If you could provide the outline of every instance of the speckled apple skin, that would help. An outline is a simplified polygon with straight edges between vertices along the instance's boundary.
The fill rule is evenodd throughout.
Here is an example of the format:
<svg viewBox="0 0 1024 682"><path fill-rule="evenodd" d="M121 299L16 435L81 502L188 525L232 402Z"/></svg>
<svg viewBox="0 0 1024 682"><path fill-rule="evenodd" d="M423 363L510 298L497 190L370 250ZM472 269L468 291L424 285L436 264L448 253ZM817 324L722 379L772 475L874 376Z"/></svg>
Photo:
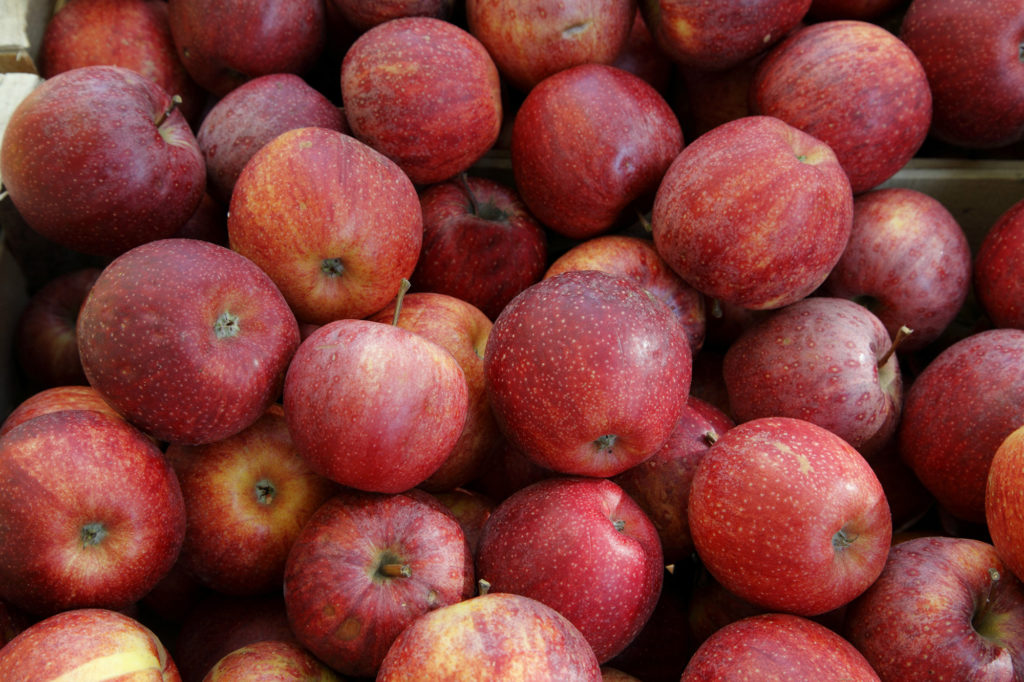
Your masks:
<svg viewBox="0 0 1024 682"><path fill-rule="evenodd" d="M867 660L850 642L826 627L803 617L782 613L769 613L751 616L726 625L709 637L692 656L682 674L680 682L695 682L727 679L740 680L782 681L799 679L808 680L845 680L851 682L875 682L880 679Z"/></svg>
<svg viewBox="0 0 1024 682"><path fill-rule="evenodd" d="M250 682L278 682L286 680L292 680L304 682L343 682L341 677L312 655L308 650L293 642L263 640L237 649L218 661L203 678L202 682L237 682L243 680Z"/></svg>
<svg viewBox="0 0 1024 682"><path fill-rule="evenodd" d="M692 369L692 357L684 328L666 305L628 278L593 270L566 272L533 285L512 300L494 323L484 356L484 372L492 407L503 433L532 460L555 471L577 475L612 476L650 457L668 438L687 400ZM616 439L609 446L599 439L611 433Z"/></svg>
<svg viewBox="0 0 1024 682"><path fill-rule="evenodd" d="M156 445L124 420L89 410L69 410L41 415L10 430L0 441L0 544L8 549L0 559L0 597L29 613L45 616L64 610L87 607L125 609L142 597L169 572L177 557L185 534L185 508L178 480ZM102 524L107 534L95 544L83 547L82 529L92 523Z"/></svg>
<svg viewBox="0 0 1024 682"><path fill-rule="evenodd" d="M73 409L83 409L101 412L120 418L120 414L103 399L102 395L91 386L68 385L49 388L33 394L18 404L0 425L0 437L16 426L32 418L51 412Z"/></svg>
<svg viewBox="0 0 1024 682"><path fill-rule="evenodd" d="M779 417L747 421L728 430L704 455L692 480L688 512L690 528L697 554L712 575L730 592L764 609L813 617L841 607L865 590L883 569L892 533L889 506L877 477L862 456L845 441L823 428L799 419ZM833 544L833 537L842 529L850 543L838 550Z"/></svg>
<svg viewBox="0 0 1024 682"><path fill-rule="evenodd" d="M1024 422L1024 330L993 329L976 333L947 347L924 368L908 389L897 434L899 453L938 502L953 516L969 522L985 522L984 496L989 468L995 452L1003 440Z"/></svg>
<svg viewBox="0 0 1024 682"><path fill-rule="evenodd" d="M1020 277L1019 265L1024 259L1024 200L1020 200L1005 211L985 234L974 260L974 290L983 308L996 327L1024 328L1024 278Z"/></svg>
<svg viewBox="0 0 1024 682"><path fill-rule="evenodd" d="M501 126L503 113L499 72L484 46L472 34L453 23L431 17L405 17L386 22L364 32L346 52L341 67L341 98L352 134L397 163L415 184L424 185L443 181L465 171L496 143Z"/></svg>
<svg viewBox="0 0 1024 682"><path fill-rule="evenodd" d="M936 679L939 671L949 680L1020 680L1024 663L1024 586L1005 568L992 545L975 539L954 537L918 537L894 545L885 569L875 583L848 606L843 633L865 656L884 681L913 682ZM973 622L983 609L988 597L989 623ZM1000 575L993 583L991 569Z"/></svg>
<svg viewBox="0 0 1024 682"><path fill-rule="evenodd" d="M140 246L122 255L104 269L81 308L77 328L82 366L91 385L128 420L162 441L199 444L217 441L239 432L256 421L280 394L288 364L299 343L298 323L280 292L268 276L248 259L225 247L193 239L165 239ZM214 327L225 312L237 317L237 335L218 338Z"/></svg>
<svg viewBox="0 0 1024 682"><path fill-rule="evenodd" d="M900 170L917 152L929 132L932 110L932 99L925 71L913 52L890 31L866 21L844 20L811 24L795 32L769 51L758 66L751 84L751 105L754 112L779 118L828 144L835 153L848 176L854 193L860 193L879 185Z"/></svg>
<svg viewBox="0 0 1024 682"><path fill-rule="evenodd" d="M750 309L775 309L808 296L822 283L841 256L852 230L853 198L850 182L833 151L821 141L774 117L746 116L720 125L691 142L670 166L657 190L652 215L652 235L659 254L689 284L711 298Z"/></svg>
<svg viewBox="0 0 1024 682"><path fill-rule="evenodd" d="M373 677L397 635L425 613L470 598L475 590L473 559L458 521L441 504L424 493L406 494L377 494L345 490L323 504L303 528L290 553L283 580L288 619L300 643L341 674L357 677ZM388 556L387 563L407 564L409 576L383 577L378 571L382 556Z"/></svg>
<svg viewBox="0 0 1024 682"><path fill-rule="evenodd" d="M985 502L986 523L992 543L1001 559L1019 580L1024 576L1024 488L1019 479L1024 469L1024 426L1020 426L1004 439L994 454L987 478Z"/></svg>
<svg viewBox="0 0 1024 682"><path fill-rule="evenodd" d="M599 662L606 662L625 648L638 634L652 614L661 591L664 569L663 555L657 530L638 504L629 497L621 487L607 479L559 476L535 483L513 494L494 508L480 536L476 560L477 579L486 581L493 592L509 592L537 599L558 611L577 627L591 645Z"/></svg>

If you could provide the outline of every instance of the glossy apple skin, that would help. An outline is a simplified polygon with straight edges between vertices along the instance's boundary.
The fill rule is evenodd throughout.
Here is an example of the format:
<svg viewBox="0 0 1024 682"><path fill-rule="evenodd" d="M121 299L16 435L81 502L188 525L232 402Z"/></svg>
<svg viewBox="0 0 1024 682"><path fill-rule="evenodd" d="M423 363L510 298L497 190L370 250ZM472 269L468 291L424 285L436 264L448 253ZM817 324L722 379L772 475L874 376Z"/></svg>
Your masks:
<svg viewBox="0 0 1024 682"><path fill-rule="evenodd" d="M699 557L712 575L728 590L759 607L813 617L841 607L865 590L882 571L893 531L888 505L879 481L864 458L845 441L823 428L799 419L779 417L747 421L725 432L701 459L691 485L688 513L691 533Z"/></svg>
<svg viewBox="0 0 1024 682"><path fill-rule="evenodd" d="M548 261L548 239L543 228L530 212L514 187L488 178L466 176L467 189L460 181L452 180L434 184L420 191L420 199L423 216L423 245L411 279L414 291L432 291L459 298L477 307L493 320L515 295L541 279Z"/></svg>
<svg viewBox="0 0 1024 682"><path fill-rule="evenodd" d="M45 617L62 610L85 607L125 609L146 594L173 566L183 541L185 529L185 509L178 480L156 445L124 420L88 410L68 410L38 416L8 431L0 441L0 543L9 548L18 547L19 552L9 552L0 563L0 597L29 613Z"/></svg>
<svg viewBox="0 0 1024 682"><path fill-rule="evenodd" d="M815 291L841 256L852 230L853 197L848 178L830 147L779 119L765 116L748 116L720 125L690 143L671 164L658 188L652 214L653 239L658 252L683 279L710 298L752 309L773 309L792 303Z"/></svg>
<svg viewBox="0 0 1024 682"><path fill-rule="evenodd" d="M0 425L0 437L16 426L34 417L47 413L73 409L97 411L115 417L122 418L120 414L103 399L102 395L91 386L68 385L70 386L58 386L43 390L31 395L16 406Z"/></svg>
<svg viewBox="0 0 1024 682"><path fill-rule="evenodd" d="M528 93L515 115L511 135L511 164L516 186L522 199L540 222L557 233L578 241L608 231L626 218L633 223L636 214L627 210L634 205L645 212L663 175L683 146L682 129L670 106L656 90L639 76L615 67L599 64L583 64L552 74Z"/></svg>
<svg viewBox="0 0 1024 682"><path fill-rule="evenodd" d="M914 0L906 10L898 34L920 60L927 75L933 98L933 117L931 131L939 139L968 148L992 148L1011 144L1024 136L1024 66L1019 57L1020 45L1024 37L1024 10L1016 0Z"/></svg>
<svg viewBox="0 0 1024 682"><path fill-rule="evenodd" d="M932 99L924 69L912 51L892 33L878 25L863 21L837 20L809 25L795 32L770 50L759 64L751 85L751 101L754 112L779 118L828 144L835 153L848 176L854 194L868 190L890 178L914 156L924 141L931 123Z"/></svg>
<svg viewBox="0 0 1024 682"><path fill-rule="evenodd" d="M61 612L32 625L0 650L0 678L13 682L40 679L83 679L72 676L81 675L93 679L127 679L160 682L182 682L173 660L158 637L139 621L115 611L93 608L83 608Z"/></svg>
<svg viewBox="0 0 1024 682"><path fill-rule="evenodd" d="M136 247L108 265L95 283L80 311L77 330L83 367L90 384L128 420L162 441L195 444L214 442L235 434L255 422L280 395L286 369L299 343L298 323L279 290L265 273L238 252L207 242L189 239L165 239Z"/></svg>
<svg viewBox="0 0 1024 682"><path fill-rule="evenodd" d="M223 206L229 206L234 185L246 162L265 144L281 133L300 127L316 126L344 132L349 131L342 110L296 74L276 73L257 77L236 88L215 103L205 115L196 133L196 138L203 155L207 170L208 188Z"/></svg>
<svg viewBox="0 0 1024 682"><path fill-rule="evenodd" d="M483 364L483 357L493 323L479 309L463 300L443 294L428 292L414 292L403 296L396 326L412 331L441 346L455 358L465 377L467 390L467 412L462 432L441 466L417 486L429 492L450 491L464 485L478 477L496 454L501 436L486 391ZM391 304L368 320L391 324L395 321L395 305Z"/></svg>
<svg viewBox="0 0 1024 682"><path fill-rule="evenodd" d="M231 248L254 261L275 281L300 321L319 324L342 318L363 318L379 310L395 298L402 278L410 278L420 252L423 230L421 209L415 187L397 165L358 140L331 129L308 127L288 131L275 138L252 157L237 180L229 208L228 231Z"/></svg>
<svg viewBox="0 0 1024 682"><path fill-rule="evenodd" d="M680 278L659 255L651 240L624 234L610 234L589 238L571 247L550 264L544 274L545 279L569 270L580 270L593 269L629 277L667 304L676 315L686 330L692 354L696 355L703 345L706 329L706 308L703 295Z"/></svg>
<svg viewBox="0 0 1024 682"><path fill-rule="evenodd" d="M508 497L494 509L481 534L476 560L477 578L488 583L492 592L509 592L534 598L552 607L580 629L602 664L620 652L636 637L653 612L662 588L664 567L662 551L656 528L637 503L618 485L606 479L559 476L533 484Z"/></svg>
<svg viewBox="0 0 1024 682"><path fill-rule="evenodd" d="M937 669L952 679L1018 680L1024 667L1024 588L1011 572L1005 569L993 546L985 542L963 537L928 536L909 539L893 546L884 571L870 588L848 606L843 634L864 654L883 680L932 680ZM999 575L994 581L992 570Z"/></svg>
<svg viewBox="0 0 1024 682"><path fill-rule="evenodd" d="M168 4L169 23L174 43L181 61L194 80L217 97L222 97L251 78L274 73L288 73L303 74L312 67L324 49L326 37L326 24L324 2L316 0L300 0L284 3L252 3L239 0L170 0Z"/></svg>
<svg viewBox="0 0 1024 682"><path fill-rule="evenodd" d="M453 450L464 429L468 411L468 385L458 361L443 347L412 331L386 323L366 320L339 320L320 327L303 342L292 361L285 382L283 403L289 430L298 451L316 472L344 486L373 492L398 493L417 486L440 468Z"/></svg>
<svg viewBox="0 0 1024 682"><path fill-rule="evenodd" d="M417 620L398 636L382 663L376 679L380 682L394 682L411 679L442 679L468 682L485 679L499 679L511 682L528 682L539 679L550 679L562 682L598 682L603 678L593 650L576 627L557 611L536 600L521 595L491 592L432 611Z"/></svg>
<svg viewBox="0 0 1024 682"><path fill-rule="evenodd" d="M569 3L546 0L532 0L526 3L513 0L467 0L466 17L470 32L479 39L493 57L505 81L520 92L528 92L546 77L563 70L585 63L609 64L619 55L627 43L637 8L636 0L591 0Z"/></svg>
<svg viewBox="0 0 1024 682"><path fill-rule="evenodd" d="M1019 580L1024 574L1024 499L1024 488L1019 480L1023 468L1024 452L1024 426L1016 429L1004 439L995 452L988 472L985 501L986 523L993 544L1000 558Z"/></svg>
<svg viewBox="0 0 1024 682"><path fill-rule="evenodd" d="M865 657L849 642L833 631L807 618L785 613L768 613L751 616L729 624L712 634L696 651L683 672L680 682L726 679L839 679L863 682L871 682L879 679Z"/></svg>
<svg viewBox="0 0 1024 682"><path fill-rule="evenodd" d="M723 375L729 397L731 412L737 421L776 416L800 418L828 429L864 454L873 454L888 442L896 432L903 401L903 382L896 354L890 355L883 366L879 363L892 346L892 340L880 320L866 308L848 299L814 296L797 302L778 310L743 334L728 347L723 364Z"/></svg>
<svg viewBox="0 0 1024 682"><path fill-rule="evenodd" d="M986 233L974 259L974 290L981 305L995 326L1024 329L1024 284L1019 276L1018 264L1024 249L1024 199L1013 205L1003 213Z"/></svg>
<svg viewBox="0 0 1024 682"><path fill-rule="evenodd" d="M218 661L203 678L203 682L235 682L243 679L252 682L279 682L287 680L306 682L341 682L342 678L302 647L293 642L284 641L264 640L239 648Z"/></svg>
<svg viewBox="0 0 1024 682"><path fill-rule="evenodd" d="M722 70L730 68L764 51L797 26L808 10L812 0L746 0L741 3L696 3L689 0L641 0L639 6L657 45L674 60L682 65L709 70Z"/></svg>
<svg viewBox="0 0 1024 682"><path fill-rule="evenodd" d="M562 473L610 477L650 457L668 438L686 402L693 365L685 332L668 307L629 279L593 270L567 272L535 284L511 301L495 322L483 357L486 388L499 426L516 447L540 465Z"/></svg>
<svg viewBox="0 0 1024 682"><path fill-rule="evenodd" d="M846 249L824 284L823 291L829 295L853 299L867 306L883 323L893 339L902 325L914 331L898 347L901 353L922 349L937 339L954 319L970 292L972 269L971 249L963 229L945 206L928 194L909 188L890 187L869 191L854 198L853 228Z"/></svg>
<svg viewBox="0 0 1024 682"><path fill-rule="evenodd" d="M126 68L106 65L82 67L47 79L24 98L12 114L4 133L0 163L5 188L25 223L51 241L81 253L111 257L146 242L171 236L189 219L199 205L205 189L205 167L194 136L182 112L175 108L158 127L157 122L171 106L171 95L145 76ZM53 120L66 121L65 125L53 127Z"/></svg>
<svg viewBox="0 0 1024 682"><path fill-rule="evenodd" d="M303 528L290 553L284 579L285 599L289 621L300 643L342 675L372 678L397 635L425 613L471 597L475 591L473 558L458 521L441 504L426 494L417 492L391 495L344 491L322 505ZM403 573L397 576L385 574L385 566L402 566Z"/></svg>
<svg viewBox="0 0 1024 682"><path fill-rule="evenodd" d="M1024 422L1024 331L1013 329L993 329L973 334L949 346L927 364L908 389L897 435L900 455L945 510L962 521L981 522L985 520L985 490L989 468L996 449L1005 438Z"/></svg>
<svg viewBox="0 0 1024 682"><path fill-rule="evenodd" d="M456 487L456 489L432 493L433 497L448 509L459 522L471 552L475 557L483 527L497 504L481 492Z"/></svg>
<svg viewBox="0 0 1024 682"><path fill-rule="evenodd" d="M341 97L352 134L396 162L415 184L423 185L443 181L466 170L494 145L502 124L502 103L499 71L485 48L472 34L450 22L430 17L404 17L385 22L363 33L346 52L341 67Z"/></svg>

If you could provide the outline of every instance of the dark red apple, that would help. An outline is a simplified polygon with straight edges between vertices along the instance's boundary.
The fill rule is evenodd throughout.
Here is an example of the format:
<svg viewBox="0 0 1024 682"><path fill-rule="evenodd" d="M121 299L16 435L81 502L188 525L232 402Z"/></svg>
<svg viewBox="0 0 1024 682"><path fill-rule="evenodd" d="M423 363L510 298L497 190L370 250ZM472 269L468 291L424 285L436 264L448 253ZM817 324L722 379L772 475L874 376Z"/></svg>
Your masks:
<svg viewBox="0 0 1024 682"><path fill-rule="evenodd" d="M1019 264L1024 253L1024 199L1004 211L985 234L973 262L973 285L978 301L995 326L1024 329L1024 283L1019 276Z"/></svg>
<svg viewBox="0 0 1024 682"><path fill-rule="evenodd" d="M2 436L19 424L46 413L68 410L90 410L121 418L120 414L104 400L101 394L89 385L69 385L67 386L57 386L42 390L31 395L16 405L0 425L0 436Z"/></svg>
<svg viewBox="0 0 1024 682"><path fill-rule="evenodd" d="M1024 469L1024 425L1016 429L1001 442L993 456L987 479L985 500L986 524L993 545L1000 558L1019 580L1024 574L1024 493L1024 486L1020 480Z"/></svg>
<svg viewBox="0 0 1024 682"><path fill-rule="evenodd" d="M388 20L413 16L426 16L446 20L452 20L454 12L455 0L377 0L373 2L366 2L362 0L326 0L351 28L360 33Z"/></svg>
<svg viewBox="0 0 1024 682"><path fill-rule="evenodd" d="M810 8L807 15L809 19L820 21L824 20L853 19L872 21L884 20L888 15L904 12L910 0L812 0Z"/></svg>

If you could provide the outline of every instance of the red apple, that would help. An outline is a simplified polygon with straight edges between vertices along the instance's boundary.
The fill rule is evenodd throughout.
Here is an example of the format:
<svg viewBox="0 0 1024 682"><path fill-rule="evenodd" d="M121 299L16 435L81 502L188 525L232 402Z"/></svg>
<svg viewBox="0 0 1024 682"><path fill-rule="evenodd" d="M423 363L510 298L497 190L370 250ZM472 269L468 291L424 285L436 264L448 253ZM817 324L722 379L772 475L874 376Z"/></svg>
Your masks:
<svg viewBox="0 0 1024 682"><path fill-rule="evenodd" d="M167 239L136 247L107 266L94 285L81 310L77 327L82 365L91 385L131 422L161 440L189 444L211 443L233 435L255 422L279 396L289 362L299 343L296 319L270 278L249 260L232 250L201 240Z"/></svg>
<svg viewBox="0 0 1024 682"><path fill-rule="evenodd" d="M984 236L973 262L974 272L974 291L980 304L995 326L1024 329L1024 284L1019 276L1018 265L1024 252L1024 200L1020 200L1004 211Z"/></svg>
<svg viewBox="0 0 1024 682"><path fill-rule="evenodd" d="M181 61L195 81L220 98L251 78L274 73L303 74L313 66L323 50L326 38L326 20L323 0L298 0L263 2L248 0L169 0L168 8L171 33Z"/></svg>
<svg viewBox="0 0 1024 682"><path fill-rule="evenodd" d="M725 69L712 70L678 65L677 88L671 101L682 123L684 132L688 139L694 139L723 123L753 114L750 102L749 91L758 64L763 57L763 53Z"/></svg>
<svg viewBox="0 0 1024 682"><path fill-rule="evenodd" d="M815 20L855 19L873 21L883 19L888 15L904 11L910 0L812 0L808 14L808 18Z"/></svg>
<svg viewBox="0 0 1024 682"><path fill-rule="evenodd" d="M637 10L636 0L580 0L568 3L554 0L467 0L465 9L468 28L481 42L492 56L504 79L515 89L525 92L550 75L574 66L589 63L609 64L619 55L627 43Z"/></svg>
<svg viewBox="0 0 1024 682"><path fill-rule="evenodd" d="M52 387L33 394L19 403L15 407L0 425L0 436L2 436L19 424L42 414L67 410L90 410L121 418L120 414L104 400L101 394L89 385L70 385Z"/></svg>
<svg viewBox="0 0 1024 682"><path fill-rule="evenodd" d="M751 616L729 624L712 634L696 651L684 670L679 682L728 679L786 680L800 679L838 679L862 682L876 682L879 678L865 657L848 641L833 631L807 618L785 613L769 613Z"/></svg>
<svg viewBox="0 0 1024 682"><path fill-rule="evenodd" d="M902 325L914 331L899 346L900 353L922 349L940 337L962 308L971 287L972 256L966 234L949 210L934 197L912 188L889 187L860 194L854 200L853 229L845 251L825 282L824 294L857 300L878 316L893 339Z"/></svg>
<svg viewBox="0 0 1024 682"><path fill-rule="evenodd" d="M65 410L36 417L8 431L0 440L0 545L9 549L0 565L0 597L29 613L46 616L62 610L85 607L124 609L139 600L172 568L185 534L185 510L178 481L156 445L124 420L89 410Z"/></svg>
<svg viewBox="0 0 1024 682"><path fill-rule="evenodd" d="M658 188L652 215L653 239L658 252L685 281L709 297L753 309L777 308L799 300L816 290L842 255L852 229L853 197L848 178L831 149L822 142L773 116L748 116L720 125L690 143L671 165Z"/></svg>
<svg viewBox="0 0 1024 682"><path fill-rule="evenodd" d="M476 555L480 535L487 520L497 504L482 493L461 488L451 490L432 493L434 497L450 511L459 522L472 554Z"/></svg>
<svg viewBox="0 0 1024 682"><path fill-rule="evenodd" d="M475 591L473 559L458 521L438 502L423 492L390 495L345 491L325 502L304 526L289 555L284 580L285 599L289 621L299 641L314 654L344 676L373 677L395 638L421 615L471 597Z"/></svg>
<svg viewBox="0 0 1024 682"><path fill-rule="evenodd" d="M471 489L482 493L495 502L499 502L527 485L559 474L552 470L542 466L526 455L506 438L500 442L498 451L479 477L470 484Z"/></svg>
<svg viewBox="0 0 1024 682"><path fill-rule="evenodd" d="M83 301L100 273L100 268L86 267L57 276L32 294L22 311L13 332L13 343L18 364L31 387L37 390L66 385L83 385L87 383L79 356L76 329L78 314Z"/></svg>
<svg viewBox="0 0 1024 682"><path fill-rule="evenodd" d="M18 634L29 626L32 622L27 615L15 607L3 601L0 601L0 650Z"/></svg>
<svg viewBox="0 0 1024 682"><path fill-rule="evenodd" d="M114 256L148 241L172 236L197 210L205 189L205 165L189 124L173 103L170 95L150 79L134 71L118 66L86 66L46 79L19 103L6 126L0 151L0 175L15 207L31 228L57 244L89 255Z"/></svg>
<svg viewBox="0 0 1024 682"><path fill-rule="evenodd" d="M326 0L355 32L361 33L388 20L413 16L426 16L446 20L451 20L454 12L454 0L377 0L373 2L365 2L361 0Z"/></svg>
<svg viewBox="0 0 1024 682"><path fill-rule="evenodd" d="M380 666L377 681L445 679L454 682L476 682L487 679L526 680L548 679L563 682L601 682L601 672L593 650L576 627L557 611L534 599L515 594L491 593L467 599L432 611L417 619L396 638Z"/></svg>
<svg viewBox="0 0 1024 682"><path fill-rule="evenodd" d="M995 329L975 333L947 347L927 364L908 389L898 433L900 454L943 508L955 517L964 521L980 523L985 521L985 489L991 460L1000 443L1024 421L1024 330Z"/></svg>
<svg viewBox="0 0 1024 682"><path fill-rule="evenodd" d="M641 682L638 678L616 668L608 666L601 666L601 674L603 682Z"/></svg>
<svg viewBox="0 0 1024 682"><path fill-rule="evenodd" d="M1018 679L1024 667L1024 587L1003 565L991 544L977 540L959 537L917 537L894 545L881 575L869 589L849 605L843 631L847 638L860 650L883 680L917 681L934 679L939 671L950 680L985 679Z"/></svg>
<svg viewBox="0 0 1024 682"><path fill-rule="evenodd" d="M11 682L27 682L31 680L126 679L151 680L163 682L182 682L177 669L161 640L139 621L115 611L88 608L64 611L32 625L0 650L0 679Z"/></svg>
<svg viewBox="0 0 1024 682"><path fill-rule="evenodd" d="M638 6L631 30L625 44L610 65L630 72L642 78L664 96L668 94L672 85L674 74L674 65L664 52L656 45Z"/></svg>
<svg viewBox="0 0 1024 682"><path fill-rule="evenodd" d="M423 218L423 245L411 279L414 291L430 291L450 295L472 304L493 320L515 295L540 279L548 262L547 236L542 227L532 215L512 185L486 178L466 176L460 179L441 182L425 188L420 195Z"/></svg>
<svg viewBox="0 0 1024 682"><path fill-rule="evenodd" d="M339 320L320 327L302 342L291 363L284 386L284 410L295 447L317 473L345 486L373 492L395 493L414 488L436 472L449 456L463 432L468 411L468 384L457 359L446 349L416 332L386 323L364 320Z"/></svg>
<svg viewBox="0 0 1024 682"><path fill-rule="evenodd" d="M349 126L355 136L397 163L415 184L440 182L466 170L494 145L501 125L502 105L499 74L488 52L474 36L454 23L430 17L407 17L388 21L363 33L346 52L341 67L341 94Z"/></svg>
<svg viewBox="0 0 1024 682"><path fill-rule="evenodd" d="M294 128L313 126L348 132L344 116L339 107L297 75L288 73L276 73L254 78L234 89L213 105L204 117L195 136L206 162L208 186L213 196L225 206L229 205L232 191L245 163L264 145L278 135Z"/></svg>
<svg viewBox="0 0 1024 682"><path fill-rule="evenodd" d="M1024 65L1020 58L1020 45L1024 37L1024 9L1018 0L913 0L904 14L898 35L915 54L926 72L933 100L932 134L945 141L965 147L988 148L1011 144L1024 136Z"/></svg>
<svg viewBox="0 0 1024 682"><path fill-rule="evenodd" d="M230 653L216 663L203 678L203 682L236 682L242 680L253 682L278 682L292 680L299 682L341 682L341 678L304 648L294 642L266 640L244 646Z"/></svg>
<svg viewBox="0 0 1024 682"><path fill-rule="evenodd" d="M207 191L195 212L175 234L174 237L204 240L227 247L228 243L227 224L227 208L218 201Z"/></svg>
<svg viewBox="0 0 1024 682"><path fill-rule="evenodd" d="M820 426L799 419L780 417L747 421L726 431L701 459L691 485L688 513L691 534L698 554L708 571L729 591L759 607L809 616L822 614L841 607L865 590L881 572L889 547L892 529L889 508L879 481L864 458L845 441Z"/></svg>
<svg viewBox="0 0 1024 682"><path fill-rule="evenodd" d="M620 226L623 220L635 221L637 210L646 211L665 172L684 145L679 121L665 99L641 77L615 67L598 64L583 64L554 73L531 90L517 110L511 133L511 164L516 187L527 206L542 224L571 239L584 239Z"/></svg>
<svg viewBox="0 0 1024 682"><path fill-rule="evenodd" d="M253 260L275 281L300 321L320 324L345 317L362 318L381 309L396 297L402 278L409 278L415 266L422 241L422 213L415 187L397 165L356 139L333 130L309 126L281 134L254 154L237 180L231 200L228 227L231 248Z"/></svg>
<svg viewBox="0 0 1024 682"><path fill-rule="evenodd" d="M510 592L540 600L563 615L578 628L593 648L599 662L606 662L624 649L635 638L651 616L661 590L664 570L663 556L656 528L640 507L617 484L605 479L574 477L556 477L530 485L498 504L484 526L476 558L477 577L488 584L493 592Z"/></svg>
<svg viewBox="0 0 1024 682"><path fill-rule="evenodd" d="M686 333L669 308L630 279L594 270L566 272L533 285L513 299L495 321L484 356L485 380L493 411L503 432L523 453L542 466L567 474L611 477L650 457L666 442L687 400L692 362Z"/></svg>
<svg viewBox="0 0 1024 682"><path fill-rule="evenodd" d="M1024 493L1024 486L1019 479L1024 469L1021 465L1024 457L1024 426L1020 426L1004 439L993 456L987 479L985 500L986 524L991 536L991 541L1000 558L1019 580L1024 574Z"/></svg>

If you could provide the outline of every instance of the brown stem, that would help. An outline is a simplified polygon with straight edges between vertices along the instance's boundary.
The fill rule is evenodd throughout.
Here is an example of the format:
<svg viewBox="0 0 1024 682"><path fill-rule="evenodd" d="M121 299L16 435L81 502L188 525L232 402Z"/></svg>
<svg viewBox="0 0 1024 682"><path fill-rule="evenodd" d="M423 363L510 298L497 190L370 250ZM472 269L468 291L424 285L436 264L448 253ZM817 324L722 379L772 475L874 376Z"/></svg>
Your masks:
<svg viewBox="0 0 1024 682"><path fill-rule="evenodd" d="M486 580L482 578L478 580L478 591L481 596L488 594L492 585Z"/></svg>
<svg viewBox="0 0 1024 682"><path fill-rule="evenodd" d="M387 577L397 578L398 577L409 577L411 574L411 570L409 564L395 563L389 563L383 564L378 569L381 574Z"/></svg>
<svg viewBox="0 0 1024 682"><path fill-rule="evenodd" d="M158 118L155 122L156 127L162 125L175 109L182 103L182 98L176 94L172 96L170 105Z"/></svg>
<svg viewBox="0 0 1024 682"><path fill-rule="evenodd" d="M651 222L647 218L643 213L637 210L638 220L644 232L648 234L652 233L653 229Z"/></svg>
<svg viewBox="0 0 1024 682"><path fill-rule="evenodd" d="M710 429L703 434L703 440L709 447L715 444L719 438L719 435L716 430Z"/></svg>
<svg viewBox="0 0 1024 682"><path fill-rule="evenodd" d="M458 174L458 178L460 183L468 198L471 208L471 213L474 215L479 215L479 205L468 181L468 178L465 172L463 172Z"/></svg>
<svg viewBox="0 0 1024 682"><path fill-rule="evenodd" d="M877 361L877 367L880 368L884 366L902 343L913 333L913 330L904 325L900 327L890 347L882 357Z"/></svg>
<svg viewBox="0 0 1024 682"><path fill-rule="evenodd" d="M397 296L396 297L396 305L392 325L397 327L404 297L404 296L408 291L411 285L408 279L402 278Z"/></svg>

